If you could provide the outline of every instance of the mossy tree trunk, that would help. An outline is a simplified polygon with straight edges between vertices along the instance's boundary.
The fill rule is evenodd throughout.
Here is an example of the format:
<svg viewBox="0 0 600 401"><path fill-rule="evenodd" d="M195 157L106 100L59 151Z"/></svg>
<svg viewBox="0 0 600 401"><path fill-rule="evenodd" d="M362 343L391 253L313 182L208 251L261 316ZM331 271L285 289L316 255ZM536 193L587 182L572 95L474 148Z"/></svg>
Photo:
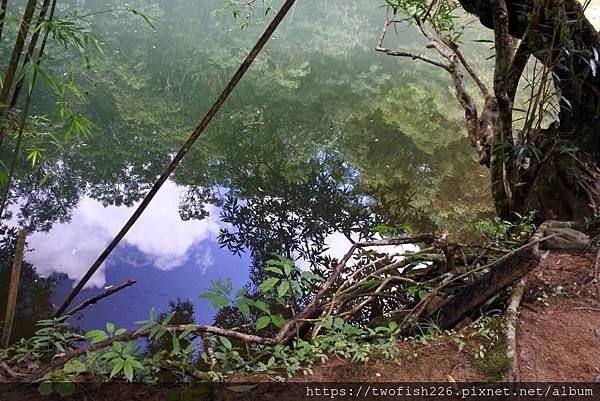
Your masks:
<svg viewBox="0 0 600 401"><path fill-rule="evenodd" d="M538 211L540 220L555 219L597 223L600 201L600 67L600 36L584 15L581 5L574 0L459 0L465 10L478 16L483 25L494 30L496 59L494 83L495 104L492 109L495 114L494 130L490 162L494 199L498 213L510 219L514 212ZM532 56L545 66L548 79L553 86L559 109L556 120L547 127L527 126L522 130L516 130L513 124L513 114L515 95L526 65ZM529 155L528 166L523 166L524 155ZM515 49L514 38L521 40ZM533 103L538 100L533 96L529 101Z"/></svg>

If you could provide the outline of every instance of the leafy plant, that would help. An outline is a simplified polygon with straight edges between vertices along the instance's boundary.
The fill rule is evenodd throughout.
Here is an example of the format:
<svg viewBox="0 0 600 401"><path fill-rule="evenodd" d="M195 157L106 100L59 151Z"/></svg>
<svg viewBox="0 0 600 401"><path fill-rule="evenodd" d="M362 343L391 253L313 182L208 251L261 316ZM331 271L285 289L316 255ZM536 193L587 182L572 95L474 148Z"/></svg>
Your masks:
<svg viewBox="0 0 600 401"><path fill-rule="evenodd" d="M66 317L52 319L45 319L37 322L38 329L31 338L26 339L22 339L10 347L2 354L0 354L0 360L4 359L10 361L17 363L28 363L32 368L36 368L45 357L59 353L64 353L73 349L73 342L81 337L67 329L68 325Z"/></svg>
<svg viewBox="0 0 600 401"><path fill-rule="evenodd" d="M234 293L231 278L224 282L220 280L212 280L212 287L198 297L209 299L213 308L222 308L228 306L232 306L238 309L244 318L250 319L253 307L256 316L255 325L256 330L261 330L272 324L278 328L283 327L286 319L279 314L273 313L270 305L278 305L284 308L293 309L294 303L306 293L315 287L315 282L324 281L320 276L308 271L301 271L292 260L278 255L275 259L268 260L262 270L266 278L258 284L260 299L253 299L247 296L250 291L245 287Z"/></svg>
<svg viewBox="0 0 600 401"><path fill-rule="evenodd" d="M468 231L481 234L490 245L504 249L510 249L523 244L534 232L536 227L533 222L535 217L536 211L531 211L524 216L518 213L514 213L517 222L513 222L496 217L489 219L485 219L478 222L469 227Z"/></svg>

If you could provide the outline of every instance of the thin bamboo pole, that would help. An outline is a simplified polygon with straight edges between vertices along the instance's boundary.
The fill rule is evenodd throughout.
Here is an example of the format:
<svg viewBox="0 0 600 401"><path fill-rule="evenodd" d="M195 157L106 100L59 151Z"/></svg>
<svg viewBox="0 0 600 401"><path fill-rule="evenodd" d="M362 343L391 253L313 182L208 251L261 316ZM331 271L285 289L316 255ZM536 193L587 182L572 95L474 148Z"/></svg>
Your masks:
<svg viewBox="0 0 600 401"><path fill-rule="evenodd" d="M18 234L16 248L9 287L8 297L3 330L2 344L4 348L8 348L9 345L13 322L15 313L20 275L26 237L27 232L23 229L21 229Z"/></svg>

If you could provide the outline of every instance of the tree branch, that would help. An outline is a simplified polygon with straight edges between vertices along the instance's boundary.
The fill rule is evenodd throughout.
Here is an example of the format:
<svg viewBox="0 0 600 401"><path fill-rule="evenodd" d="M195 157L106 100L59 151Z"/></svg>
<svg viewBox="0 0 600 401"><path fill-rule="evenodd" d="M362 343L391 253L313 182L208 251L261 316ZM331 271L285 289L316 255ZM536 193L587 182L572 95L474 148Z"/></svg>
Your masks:
<svg viewBox="0 0 600 401"><path fill-rule="evenodd" d="M70 317L74 315L89 306L96 303L101 300L121 290L133 285L137 282L134 280L128 280L127 282L115 287L108 290L103 293L96 296L85 301L65 314Z"/></svg>

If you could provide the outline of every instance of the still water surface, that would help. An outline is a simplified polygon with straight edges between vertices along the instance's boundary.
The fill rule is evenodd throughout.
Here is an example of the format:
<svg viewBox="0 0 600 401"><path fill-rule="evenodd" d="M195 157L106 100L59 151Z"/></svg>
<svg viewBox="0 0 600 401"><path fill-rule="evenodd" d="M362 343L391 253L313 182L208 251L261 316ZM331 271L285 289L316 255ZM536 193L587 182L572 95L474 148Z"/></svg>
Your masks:
<svg viewBox="0 0 600 401"><path fill-rule="evenodd" d="M242 288L273 252L296 258L303 268L323 269L348 249L349 239L365 238L377 224L409 225L419 232L463 225L490 212L487 171L478 166L464 136L461 114L446 76L421 64L376 54L373 50L384 13L373 1L300 1L207 133L124 240L76 299L73 305L133 278L138 283L85 310L76 323L87 330L111 321L120 327L132 327L132 322L145 319L151 306L164 313L172 300L191 300L198 323L212 323L215 313L207 300L198 298L212 280L232 278L234 288ZM47 296L50 303L59 304L120 228L167 161L217 94L263 27L253 27L241 33L234 19L209 15L217 3L182 1L177 7L152 9L160 20L155 32L136 20L127 21L127 30L116 20L97 19L92 27L105 40L107 57L85 73L89 98L84 108L96 126L92 137L48 158L43 171L51 177L39 186L23 166L22 179L14 190L9 225L28 227L31 231L26 261L43 277L61 277ZM409 28L391 43L398 48L416 46L419 37ZM485 51L475 48L470 52L484 60ZM59 71L63 67L59 58L52 67ZM42 102L35 107L42 112L47 104ZM23 322L32 316L21 310ZM102 4L88 3L91 9Z"/></svg>

